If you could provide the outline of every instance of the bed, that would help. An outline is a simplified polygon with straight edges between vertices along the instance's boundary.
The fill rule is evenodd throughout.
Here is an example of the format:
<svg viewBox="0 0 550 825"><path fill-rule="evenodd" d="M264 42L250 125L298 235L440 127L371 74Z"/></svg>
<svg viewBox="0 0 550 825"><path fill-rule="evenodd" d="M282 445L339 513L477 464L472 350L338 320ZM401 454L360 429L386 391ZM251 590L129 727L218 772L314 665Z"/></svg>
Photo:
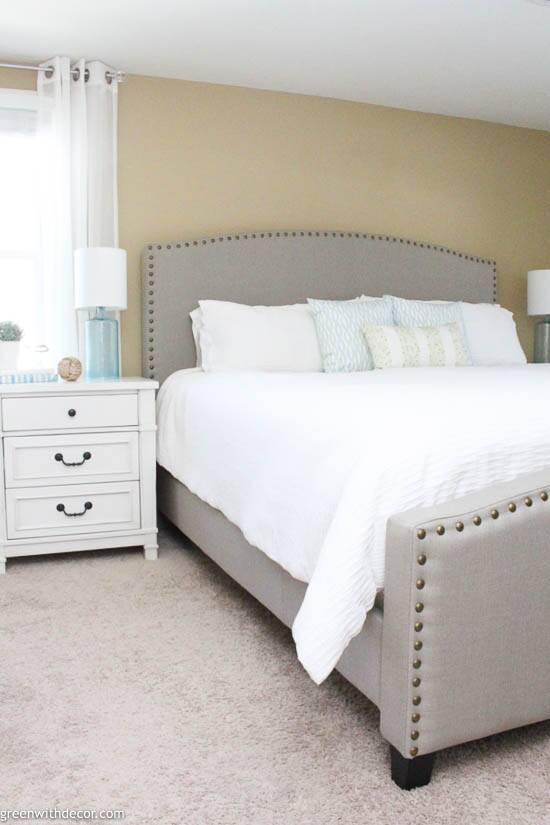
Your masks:
<svg viewBox="0 0 550 825"><path fill-rule="evenodd" d="M239 501L223 500L205 456L224 450L224 426L207 432L201 423L215 384L216 402L227 411L225 431L237 439L239 410L230 415L231 379L192 373L196 353L187 314L204 298L270 305L299 302L310 296L345 299L364 293L375 296L390 293L412 298L487 302L496 300L496 270L494 262L428 244L362 233L296 231L234 235L146 246L143 257L144 375L160 380L158 501L161 512L228 573L289 626L293 626L303 664L319 682L333 666L380 708L381 732L390 744L393 779L406 790L429 782L436 750L550 717L550 643L547 627L550 616L550 503L550 440L543 413L550 377L546 367L531 366L508 371L465 369L444 377L437 391L452 400L438 438L424 440L433 462L418 468L410 441L396 439L376 520L384 535L373 541L375 557L382 566L355 594L353 617L337 626L351 579L337 583L338 551L355 571L362 559L347 532L359 535L368 523L369 497L361 498L370 483L380 489L381 477L364 468L340 512L341 532L333 532L331 563L320 577L281 554L298 528L290 522L269 554L256 548L265 544L257 521L239 519ZM263 388L255 376L240 376L249 405L248 437L251 456L258 450L250 423L260 419L270 392L276 397L303 392L303 405L325 396L335 398L334 420L344 415L343 399L368 379L368 395L382 400L390 393L419 410L433 391L428 376L419 371L393 389L385 385L394 381L380 375L335 377L327 395L329 375L294 378L271 376ZM447 442L461 429L468 434L468 495L460 488L466 465L446 467ZM196 457L177 462L177 402L177 397ZM263 438L277 433L277 415L265 413ZM325 492L312 493L302 486L304 506L312 506ZM428 494L417 499L414 486L437 478ZM334 637L316 647L324 622ZM312 432L309 453L313 460L319 449ZM228 452L225 466L236 466L238 457ZM346 450L345 438L337 447Z"/></svg>

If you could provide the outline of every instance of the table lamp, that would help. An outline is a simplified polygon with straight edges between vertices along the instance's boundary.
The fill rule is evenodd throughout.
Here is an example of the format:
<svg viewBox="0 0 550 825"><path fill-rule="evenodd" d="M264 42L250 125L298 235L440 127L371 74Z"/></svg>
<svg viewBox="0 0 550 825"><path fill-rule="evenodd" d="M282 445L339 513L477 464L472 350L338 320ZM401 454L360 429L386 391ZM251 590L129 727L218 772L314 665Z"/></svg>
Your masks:
<svg viewBox="0 0 550 825"><path fill-rule="evenodd" d="M75 305L77 309L90 309L90 317L85 323L85 375L89 378L113 379L119 377L119 346L118 321L107 316L107 310L125 310L127 306L127 255L124 249L105 247L91 247L77 249L74 256L75 268Z"/></svg>
<svg viewBox="0 0 550 825"><path fill-rule="evenodd" d="M535 363L550 363L550 269L528 271L528 314L545 316L535 324L535 338L534 359Z"/></svg>

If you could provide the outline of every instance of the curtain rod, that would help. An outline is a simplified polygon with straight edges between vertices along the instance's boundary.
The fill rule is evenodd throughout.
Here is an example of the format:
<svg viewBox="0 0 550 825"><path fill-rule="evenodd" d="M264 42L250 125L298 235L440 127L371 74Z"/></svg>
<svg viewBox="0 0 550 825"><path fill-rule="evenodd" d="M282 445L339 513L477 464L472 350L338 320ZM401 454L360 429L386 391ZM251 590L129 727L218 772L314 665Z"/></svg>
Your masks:
<svg viewBox="0 0 550 825"><path fill-rule="evenodd" d="M21 64L0 63L0 68L18 69L34 71L45 71L53 74L53 67ZM112 79L115 79L120 83L124 82L126 78L126 73L122 71L106 71L105 76L109 83ZM78 79L80 73L78 68L72 67L71 72L74 79ZM89 70L85 69L85 81L87 81L89 77Z"/></svg>

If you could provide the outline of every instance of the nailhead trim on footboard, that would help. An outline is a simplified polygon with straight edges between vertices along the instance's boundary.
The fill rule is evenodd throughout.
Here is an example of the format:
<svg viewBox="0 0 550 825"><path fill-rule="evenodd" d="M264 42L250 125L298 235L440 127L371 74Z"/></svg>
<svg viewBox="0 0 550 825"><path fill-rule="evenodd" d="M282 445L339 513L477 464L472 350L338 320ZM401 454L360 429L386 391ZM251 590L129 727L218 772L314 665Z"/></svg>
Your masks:
<svg viewBox="0 0 550 825"><path fill-rule="evenodd" d="M467 535L467 530L477 528L483 525L484 519L489 523L496 520L502 515L498 508L493 508L483 514L478 513L471 517L471 523L459 520L449 524L442 523L438 524L434 528L418 527L416 531L416 539L420 542L428 542L425 550L423 544L421 550L417 553L415 561L419 574L415 581L415 589L422 592L422 601L415 601L413 616L413 645L411 666L413 670L419 672L422 667L422 660L416 654L425 648L421 633L424 629L424 621L420 617L424 610L428 596L427 577L425 568L429 561L428 549L432 550L431 538L440 539L449 533L452 529L461 534ZM410 757L416 757L421 751L420 743L422 714L416 709L422 704L422 695L419 689L422 683L421 673L414 673L411 682L412 686L409 731L408 735L411 741L418 744L412 745L409 750ZM519 500L509 502L503 516L507 513L511 516L517 512L522 507L529 509L533 508L534 500L532 495L528 495ZM549 490L543 489L536 494L541 502L546 503L549 499ZM436 553L437 544L433 544L433 548Z"/></svg>

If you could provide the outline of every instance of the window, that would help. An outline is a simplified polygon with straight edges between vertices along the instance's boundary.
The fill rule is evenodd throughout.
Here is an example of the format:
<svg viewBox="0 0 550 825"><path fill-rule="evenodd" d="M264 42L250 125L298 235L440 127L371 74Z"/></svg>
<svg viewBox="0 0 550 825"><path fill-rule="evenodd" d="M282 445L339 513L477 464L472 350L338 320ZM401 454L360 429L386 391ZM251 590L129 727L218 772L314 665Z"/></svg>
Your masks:
<svg viewBox="0 0 550 825"><path fill-rule="evenodd" d="M47 352L43 352L41 313L42 299L42 281L40 261L41 240L40 236L39 151L37 135L37 95L32 91L0 90L0 321L13 321L23 329L19 368L42 366L47 362Z"/></svg>

